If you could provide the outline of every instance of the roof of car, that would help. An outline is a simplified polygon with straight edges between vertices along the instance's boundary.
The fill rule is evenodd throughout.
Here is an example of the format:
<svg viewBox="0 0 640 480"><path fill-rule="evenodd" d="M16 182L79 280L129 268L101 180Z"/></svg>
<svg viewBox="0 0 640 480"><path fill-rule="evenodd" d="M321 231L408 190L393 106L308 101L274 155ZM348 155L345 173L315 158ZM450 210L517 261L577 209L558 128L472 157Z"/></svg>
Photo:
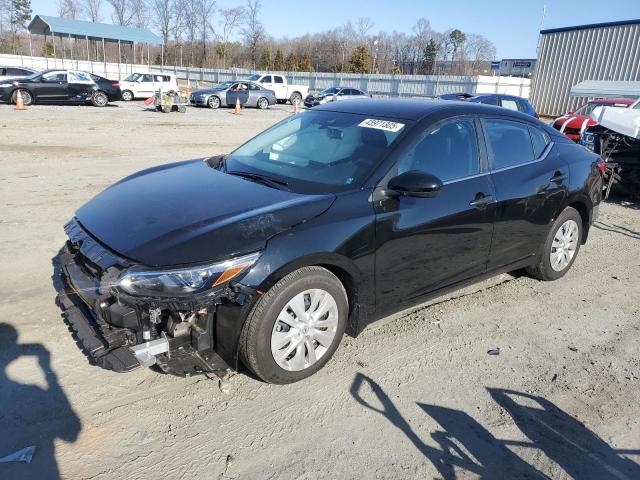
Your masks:
<svg viewBox="0 0 640 480"><path fill-rule="evenodd" d="M520 112L499 107L477 103L470 103L466 101L450 101L438 99L426 99L414 98L412 99L369 99L365 101L361 99L327 103L311 108L315 111L326 111L367 115L376 117L400 119L418 121L435 112L446 109L457 115L479 113L513 117L529 121L533 118Z"/></svg>
<svg viewBox="0 0 640 480"><path fill-rule="evenodd" d="M632 105L636 100L637 99L623 98L601 98L597 99L593 99L588 102L588 103L611 104L619 104Z"/></svg>

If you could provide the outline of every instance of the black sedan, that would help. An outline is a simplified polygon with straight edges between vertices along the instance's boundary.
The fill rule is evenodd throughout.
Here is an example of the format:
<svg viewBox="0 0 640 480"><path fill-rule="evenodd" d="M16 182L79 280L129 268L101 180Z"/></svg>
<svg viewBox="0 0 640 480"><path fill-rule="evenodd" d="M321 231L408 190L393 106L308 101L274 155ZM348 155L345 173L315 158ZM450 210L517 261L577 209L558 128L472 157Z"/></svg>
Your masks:
<svg viewBox="0 0 640 480"><path fill-rule="evenodd" d="M570 269L587 238L603 193L600 158L529 115L480 104L404 100L336 101L285 119L227 155L160 166L137 173L111 186L77 211L65 228L69 239L60 258L63 271L60 295L67 319L96 364L119 371L156 364L165 371L182 375L237 367L240 360L264 381L283 384L298 381L318 371L333 356L345 332L355 337L372 321L489 276L522 268L543 281L558 280Z"/></svg>
<svg viewBox="0 0 640 480"><path fill-rule="evenodd" d="M120 100L121 96L118 82L111 81L93 74L86 72L71 70L48 70L27 77L6 82L0 84L0 101L16 103L18 90L20 91L24 104L29 105L36 103L77 104L91 103L95 106L101 107L105 106L111 101Z"/></svg>

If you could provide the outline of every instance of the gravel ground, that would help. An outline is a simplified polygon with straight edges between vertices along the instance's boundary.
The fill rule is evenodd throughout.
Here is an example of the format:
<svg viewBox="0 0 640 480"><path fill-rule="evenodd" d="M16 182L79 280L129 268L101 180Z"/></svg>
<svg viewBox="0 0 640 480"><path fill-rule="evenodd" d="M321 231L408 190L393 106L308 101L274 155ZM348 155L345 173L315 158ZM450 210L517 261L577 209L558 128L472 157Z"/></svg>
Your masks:
<svg viewBox="0 0 640 480"><path fill-rule="evenodd" d="M525 276L504 275L379 323L356 339L345 338L334 359L313 378L290 386L270 386L241 373L223 379L202 376L182 379L142 368L128 374L115 374L89 365L71 337L54 302L51 260L65 240L62 226L84 202L116 180L134 171L166 162L225 152L289 114L291 106L279 106L267 111L248 110L236 117L228 110L189 109L187 115L148 112L140 102L103 108L35 106L24 112L0 105L0 266L0 314L0 457L31 444L39 447L31 464L0 464L1 479L119 479L512 478L640 479L640 336L640 206L619 200L602 205L600 220L571 271L559 282L541 283ZM499 356L486 353L499 348Z"/></svg>

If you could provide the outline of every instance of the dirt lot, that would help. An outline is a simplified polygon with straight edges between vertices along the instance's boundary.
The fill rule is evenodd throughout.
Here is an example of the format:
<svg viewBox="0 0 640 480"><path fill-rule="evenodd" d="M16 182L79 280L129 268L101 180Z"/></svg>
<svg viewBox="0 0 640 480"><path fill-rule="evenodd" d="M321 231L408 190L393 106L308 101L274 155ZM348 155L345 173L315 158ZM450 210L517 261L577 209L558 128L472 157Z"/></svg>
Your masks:
<svg viewBox="0 0 640 480"><path fill-rule="evenodd" d="M152 165L227 151L289 113L291 106L234 116L228 111L190 109L186 115L150 112L137 102L100 109L88 107L33 107L24 113L0 105L0 292L0 457L32 444L39 447L32 464L0 464L1 479L121 479L510 478L640 478L640 205L615 200L602 206L600 219L572 270L560 282L541 283L524 276L504 275L367 330L357 339L345 338L334 359L315 377L291 386L268 386L242 373L220 382L217 377L176 378L141 368L129 374L116 374L90 366L73 341L54 302L51 260L65 240L62 226L84 202L122 176ZM500 355L487 355L489 350L499 348Z"/></svg>

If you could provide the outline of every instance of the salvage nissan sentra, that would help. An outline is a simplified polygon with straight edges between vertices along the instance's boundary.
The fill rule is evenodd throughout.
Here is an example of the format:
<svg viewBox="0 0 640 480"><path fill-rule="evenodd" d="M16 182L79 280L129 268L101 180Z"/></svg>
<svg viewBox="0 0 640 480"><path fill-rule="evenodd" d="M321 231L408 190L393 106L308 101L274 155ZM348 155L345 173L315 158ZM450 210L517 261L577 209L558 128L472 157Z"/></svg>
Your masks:
<svg viewBox="0 0 640 480"><path fill-rule="evenodd" d="M602 183L600 158L530 116L495 107L460 102L373 100L335 102L288 117L227 155L154 167L119 181L84 205L64 228L69 238L59 257L62 283L59 297L68 323L93 363L119 372L156 364L163 371L181 375L238 368L240 361L264 381L283 384L298 381L318 371L333 355L345 333L356 336L372 321L488 276L523 268L540 280L557 280L569 270L587 236L601 199Z"/></svg>

